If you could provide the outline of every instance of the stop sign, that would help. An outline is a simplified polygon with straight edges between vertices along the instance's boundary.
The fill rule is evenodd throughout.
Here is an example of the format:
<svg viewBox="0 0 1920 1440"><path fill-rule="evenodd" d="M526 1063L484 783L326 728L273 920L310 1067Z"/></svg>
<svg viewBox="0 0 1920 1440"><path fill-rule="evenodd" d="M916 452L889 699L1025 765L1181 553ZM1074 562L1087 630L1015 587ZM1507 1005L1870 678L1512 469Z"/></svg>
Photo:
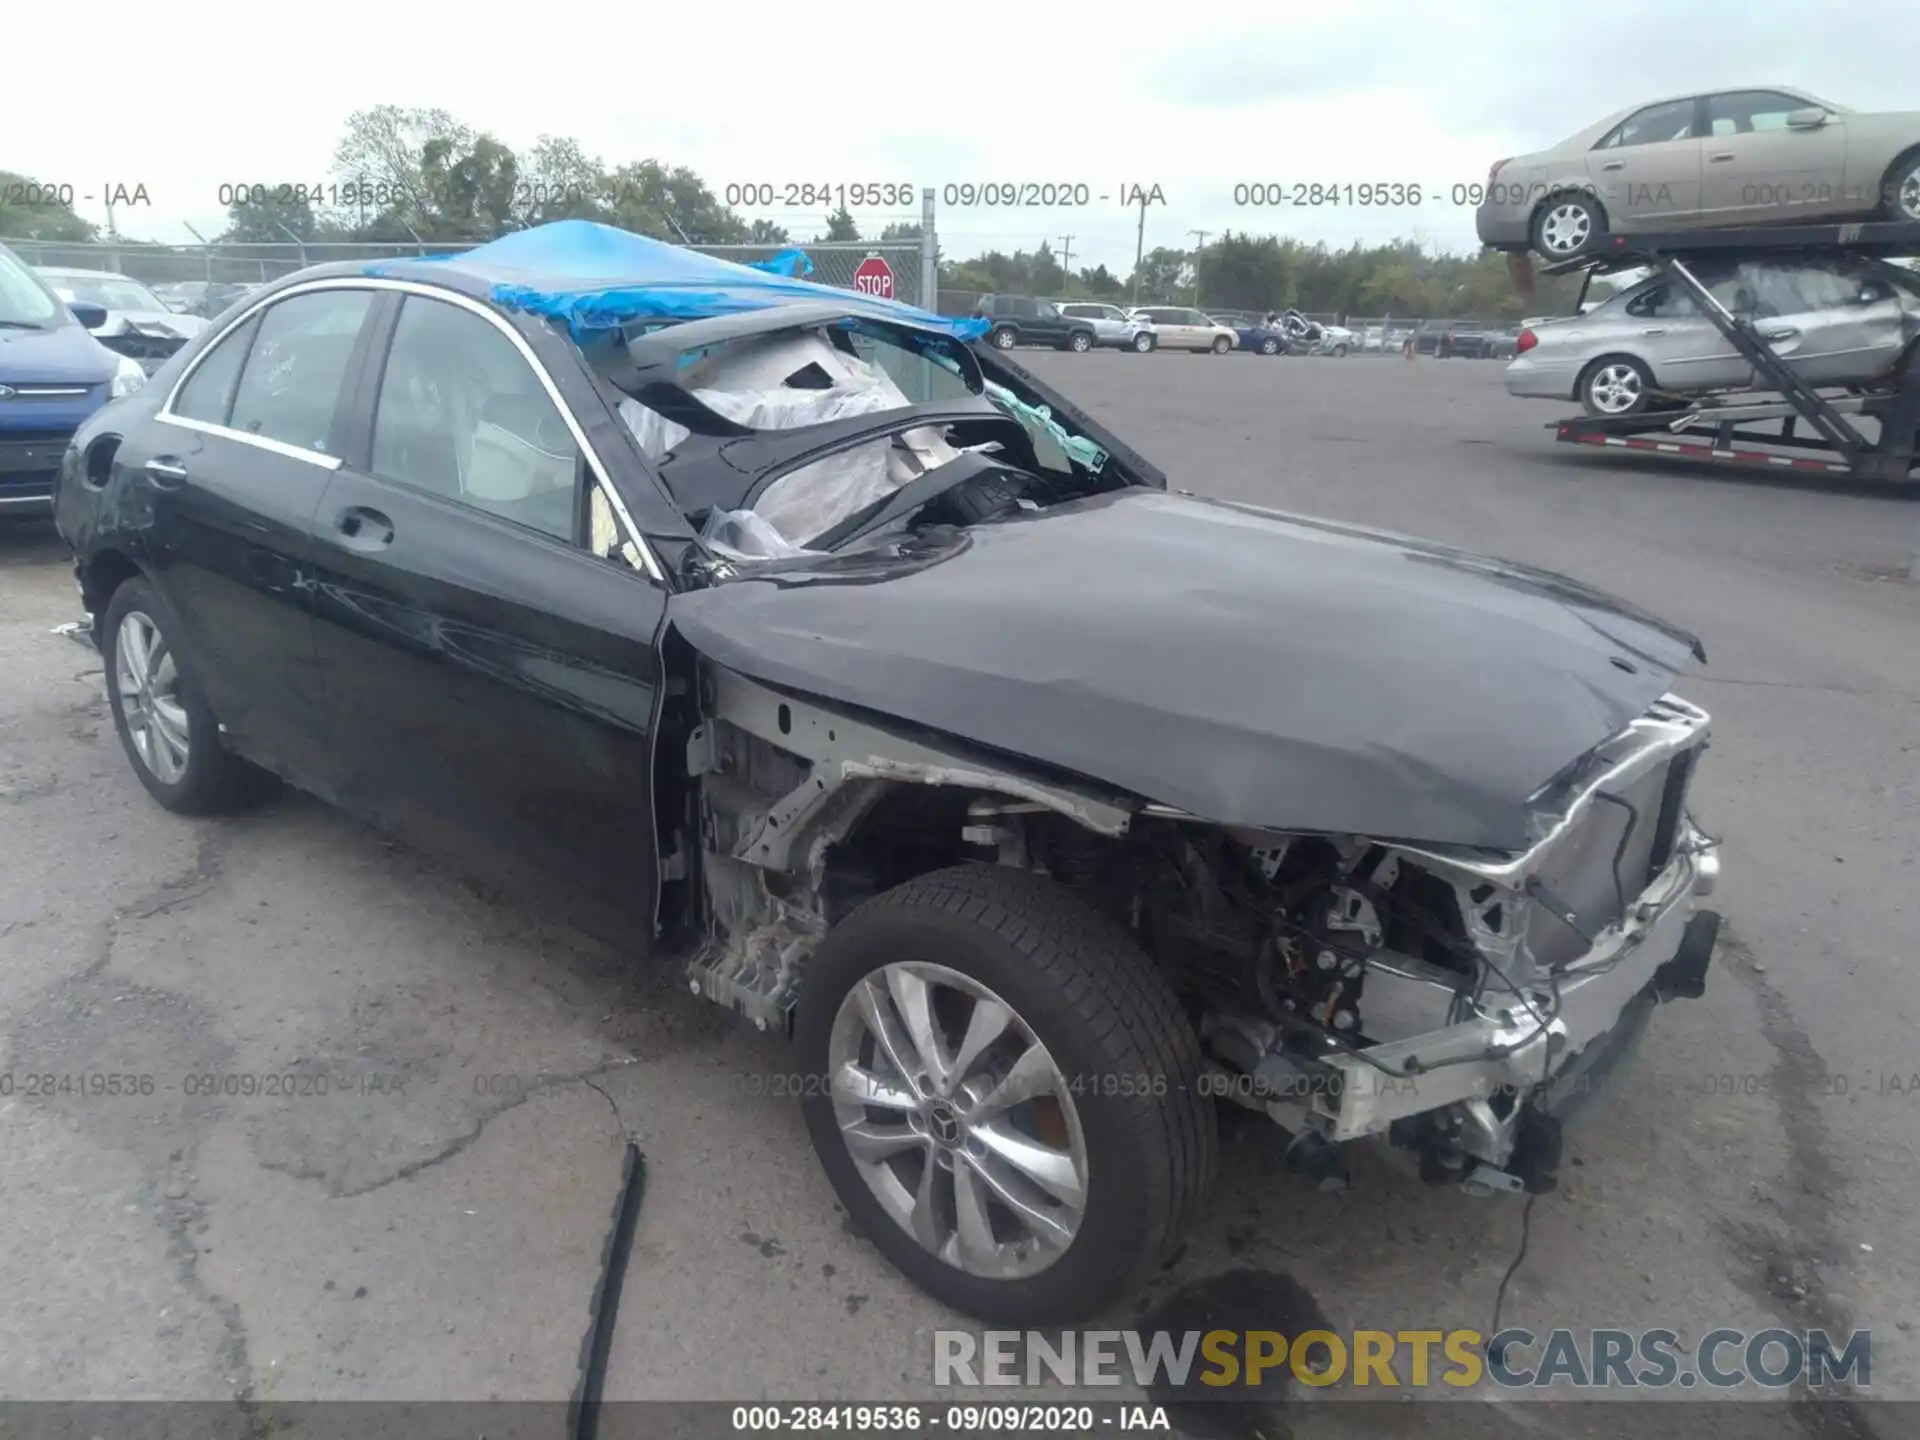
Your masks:
<svg viewBox="0 0 1920 1440"><path fill-rule="evenodd" d="M853 274L853 288L858 292L877 297L891 300L895 293L893 271L885 259L877 255L871 255L861 261Z"/></svg>

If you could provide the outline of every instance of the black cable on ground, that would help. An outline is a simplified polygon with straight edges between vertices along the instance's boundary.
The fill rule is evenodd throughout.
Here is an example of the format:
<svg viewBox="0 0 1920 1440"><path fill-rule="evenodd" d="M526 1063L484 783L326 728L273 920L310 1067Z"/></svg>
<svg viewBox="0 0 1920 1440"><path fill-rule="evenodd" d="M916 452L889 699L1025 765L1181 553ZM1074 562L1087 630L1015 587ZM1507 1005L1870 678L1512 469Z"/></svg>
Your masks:
<svg viewBox="0 0 1920 1440"><path fill-rule="evenodd" d="M629 1141L625 1150L622 1181L608 1238L603 1253L602 1270L590 1304L590 1326L582 1345L579 1381L569 1411L569 1440L594 1440L598 1433L600 1409L621 1293L645 1185L645 1159L637 1146Z"/></svg>
<svg viewBox="0 0 1920 1440"><path fill-rule="evenodd" d="M1492 1315L1486 1335L1486 1343L1490 1361L1499 1366L1504 1360L1504 1347L1494 1347L1493 1340L1500 1332L1500 1318L1509 1284L1525 1258L1529 1241L1531 1213L1537 1196L1529 1192L1522 1208L1520 1241L1517 1252L1502 1278L1497 1290Z"/></svg>

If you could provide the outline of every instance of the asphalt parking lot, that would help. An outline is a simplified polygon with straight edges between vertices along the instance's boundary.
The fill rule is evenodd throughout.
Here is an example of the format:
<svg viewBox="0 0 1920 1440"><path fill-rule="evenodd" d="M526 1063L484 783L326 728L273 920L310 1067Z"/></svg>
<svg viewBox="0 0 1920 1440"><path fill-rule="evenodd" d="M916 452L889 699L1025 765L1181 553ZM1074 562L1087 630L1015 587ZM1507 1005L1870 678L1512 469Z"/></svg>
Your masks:
<svg viewBox="0 0 1920 1440"><path fill-rule="evenodd" d="M784 1049L609 951L512 908L299 795L238 820L184 821L152 805L128 770L107 717L96 658L47 632L76 614L71 572L50 528L12 525L0 534L0 1067L13 1080L0 1102L0 1395L15 1398L563 1398L572 1387L627 1135L647 1153L649 1181L610 1370L609 1396L629 1398L865 1398L931 1395L930 1330L960 1323L915 1292L846 1227L782 1087ZM1533 1204L1500 1319L1529 1327L1666 1326L1693 1343L1713 1327L1872 1330L1874 1392L1920 1399L1920 1238L1912 1224L1920 1117L1920 867L1920 587L1901 579L1920 505L1895 496L1565 453L1543 429L1557 408L1507 398L1493 362L1024 353L1019 357L1111 424L1186 488L1429 536L1550 567L1621 593L1703 635L1712 665L1677 688L1715 713L1717 740L1697 791L1703 822L1726 840L1722 944L1705 998L1661 1012L1637 1067L1575 1135L1567 1185ZM1283 1176L1262 1129L1241 1136L1199 1231L1154 1296L1229 1267L1285 1274L1339 1327L1485 1329L1521 1245L1523 1204L1428 1188L1363 1159L1346 1194L1319 1193ZM26 1093L28 1075L151 1077L151 1094ZM1795 1435L1810 1428L1783 1408L1744 1415L1729 1433ZM229 1075L285 1092L229 1096L200 1078ZM1334 1434L1344 1423L1319 1404L1297 1433Z"/></svg>

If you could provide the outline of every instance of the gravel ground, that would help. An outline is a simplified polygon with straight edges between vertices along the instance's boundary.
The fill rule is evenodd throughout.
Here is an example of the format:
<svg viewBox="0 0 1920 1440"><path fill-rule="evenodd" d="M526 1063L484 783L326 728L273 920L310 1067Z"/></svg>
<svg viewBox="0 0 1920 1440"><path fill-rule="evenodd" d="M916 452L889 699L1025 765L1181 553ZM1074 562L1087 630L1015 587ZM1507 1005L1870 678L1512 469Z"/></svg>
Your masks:
<svg viewBox="0 0 1920 1440"><path fill-rule="evenodd" d="M304 1399L563 1398L571 1389L626 1135L649 1156L649 1182L609 1377L618 1398L931 1396L930 1330L958 1323L907 1286L847 1229L780 1087L785 1049L685 995L681 984L505 905L297 795L240 820L186 821L158 810L129 774L103 707L97 660L47 632L76 613L70 573L48 528L0 528L0 1069L15 1083L0 1099L0 1397L238 1399L235 1433L260 1432L261 1406ZM1872 1329L1876 1393L1920 1398L1910 1322L1920 1316L1920 1241L1911 1222L1920 1114L1920 988L1906 943L1919 922L1920 589L1900 579L1919 507L1892 496L1565 453L1542 428L1558 411L1508 399L1492 363L1043 354L1025 357L1191 489L1406 531L1555 568L1626 595L1704 635L1712 666L1680 687L1715 713L1718 739L1699 783L1703 819L1726 838L1722 946L1705 998L1660 1013L1638 1066L1575 1136L1564 1189L1535 1203L1501 1319L1527 1327L1666 1326L1693 1343L1714 1326ZM1267 1133L1241 1133L1202 1225L1151 1299L1230 1267L1286 1277L1338 1326L1485 1328L1521 1244L1522 1205L1424 1188L1364 1159L1347 1194L1319 1194L1283 1177ZM1902 1434L1888 1419L1742 1407L1728 1434ZM26 1075L153 1076L150 1095L27 1097ZM1293 1418L1299 1435L1386 1432L1319 1403ZM208 1075L293 1077L253 1096L197 1094ZM1487 1434L1540 1430L1505 1404Z"/></svg>

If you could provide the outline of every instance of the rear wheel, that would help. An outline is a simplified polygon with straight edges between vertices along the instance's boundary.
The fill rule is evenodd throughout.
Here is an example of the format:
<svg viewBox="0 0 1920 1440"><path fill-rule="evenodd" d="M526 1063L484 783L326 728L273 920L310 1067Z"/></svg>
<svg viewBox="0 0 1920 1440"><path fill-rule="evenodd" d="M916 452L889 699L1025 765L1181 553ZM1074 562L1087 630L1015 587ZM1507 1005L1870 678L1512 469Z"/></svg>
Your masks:
<svg viewBox="0 0 1920 1440"><path fill-rule="evenodd" d="M828 934L806 971L796 1036L801 1067L826 1081L802 1101L819 1160L853 1219L890 1261L936 1299L978 1318L1036 1325L1084 1320L1128 1294L1175 1249L1198 1207L1213 1166L1216 1118L1201 1090L1198 1040L1164 977L1124 930L1041 876L994 867L965 866L921 876L869 901Z"/></svg>
<svg viewBox="0 0 1920 1440"><path fill-rule="evenodd" d="M1530 232L1534 249L1547 259L1556 261L1576 258L1596 248L1608 232L1605 212L1593 196L1575 193L1562 193L1551 198L1535 213Z"/></svg>
<svg viewBox="0 0 1920 1440"><path fill-rule="evenodd" d="M180 814L207 814L237 808L272 790L273 778L224 748L217 725L189 661L181 650L178 623L145 578L129 578L115 590L100 628L109 700L117 734L140 782L163 807Z"/></svg>
<svg viewBox="0 0 1920 1440"><path fill-rule="evenodd" d="M1591 364L1581 377L1578 391L1583 407L1588 414L1599 417L1623 416L1637 413L1649 407L1654 387L1653 375L1644 363L1632 356L1615 355L1602 357Z"/></svg>
<svg viewBox="0 0 1920 1440"><path fill-rule="evenodd" d="M1233 341L1224 336L1218 336L1213 341L1210 348L1214 354L1227 354L1233 349Z"/></svg>
<svg viewBox="0 0 1920 1440"><path fill-rule="evenodd" d="M1887 220L1920 224L1920 150L1915 150L1897 159L1889 170L1882 186L1881 212Z"/></svg>
<svg viewBox="0 0 1920 1440"><path fill-rule="evenodd" d="M1270 356L1277 355L1280 350L1280 345L1277 339L1269 337L1260 342L1257 352L1264 356Z"/></svg>
<svg viewBox="0 0 1920 1440"><path fill-rule="evenodd" d="M1348 346L1344 343L1336 343L1332 349L1331 354L1336 358L1344 358L1348 353Z"/></svg>
<svg viewBox="0 0 1920 1440"><path fill-rule="evenodd" d="M995 328L991 333L990 338L992 344L997 348L1004 350L1010 350L1016 346L1018 339L1017 333L1012 327L1003 325Z"/></svg>

